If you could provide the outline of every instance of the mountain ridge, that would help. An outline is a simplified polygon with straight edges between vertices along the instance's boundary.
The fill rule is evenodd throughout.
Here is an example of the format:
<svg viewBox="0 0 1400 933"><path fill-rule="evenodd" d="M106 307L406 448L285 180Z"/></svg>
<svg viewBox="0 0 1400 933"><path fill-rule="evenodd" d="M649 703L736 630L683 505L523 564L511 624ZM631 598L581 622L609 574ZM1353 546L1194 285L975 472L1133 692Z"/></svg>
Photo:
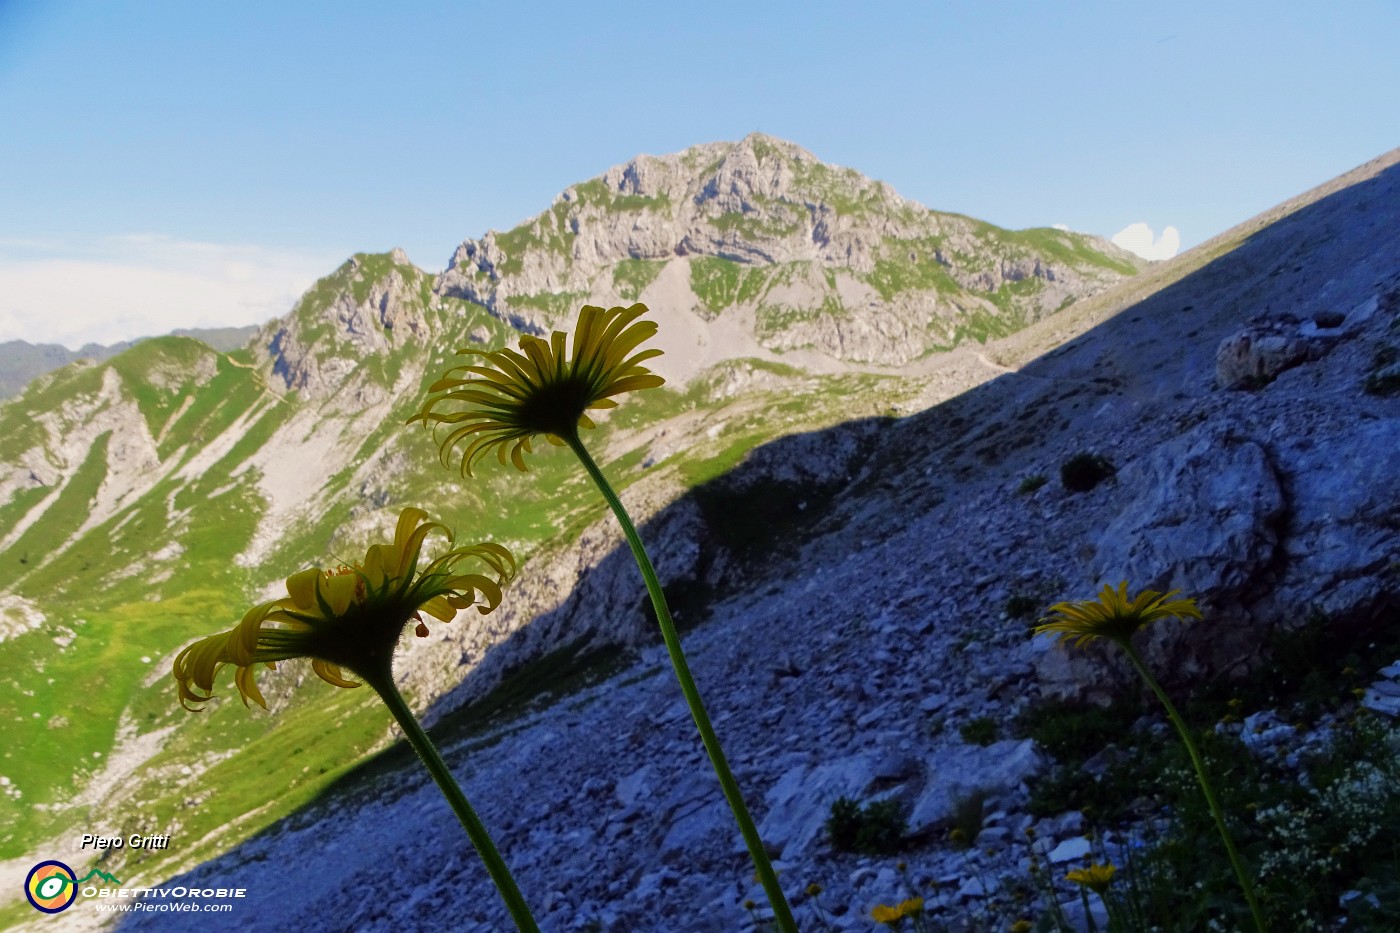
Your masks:
<svg viewBox="0 0 1400 933"><path fill-rule="evenodd" d="M1050 229L1011 232L962 216L931 211L850 169L827 165L797 145L755 133L736 143L706 143L669 156L642 156L561 192L550 209L508 231L462 242L436 286L438 293L472 300L523 330L539 332L560 324L573 304L647 300L676 312L694 312L707 321L736 310L752 315L742 329L760 345L778 353L810 348L835 361L901 365L959 342L968 333L1014 329L1143 268L1146 262L1102 239ZM676 261L685 263L689 288L676 285L653 297L647 289ZM561 305L545 295L571 298Z"/></svg>
<svg viewBox="0 0 1400 933"><path fill-rule="evenodd" d="M81 359L97 364L126 351L146 337L109 345L87 344L77 350L71 350L60 344L32 344L21 339L0 343L0 403L18 394L34 379ZM239 327L199 328L192 329L178 328L164 336L185 336L200 340L216 350L227 351L243 347L257 330L255 325Z"/></svg>

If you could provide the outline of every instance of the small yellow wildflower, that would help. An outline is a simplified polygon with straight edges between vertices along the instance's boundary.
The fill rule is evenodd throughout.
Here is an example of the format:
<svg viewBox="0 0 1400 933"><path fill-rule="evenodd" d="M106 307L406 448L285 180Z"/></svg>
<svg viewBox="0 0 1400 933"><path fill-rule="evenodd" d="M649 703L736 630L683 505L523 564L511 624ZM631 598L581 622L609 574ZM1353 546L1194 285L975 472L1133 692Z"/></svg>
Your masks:
<svg viewBox="0 0 1400 933"><path fill-rule="evenodd" d="M232 630L204 638L182 650L172 666L181 702L188 709L211 698L215 676L226 663L236 665L235 682L246 706L250 699L267 708L252 674L259 662L273 669L278 661L308 656L315 674L339 688L360 686L344 677L343 667L364 678L387 671L394 649L406 623L418 619L418 633L425 634L420 611L447 623L461 609L474 605L485 615L500 605L502 586L514 576L515 562L507 548L491 543L453 548L419 571L418 562L425 537L435 529L447 533L445 526L427 520L427 513L414 507L402 510L393 543L371 545L363 563L330 571L312 568L294 574L285 581L289 596L253 607ZM468 559L482 563L490 573L456 573L457 566Z"/></svg>
<svg viewBox="0 0 1400 933"><path fill-rule="evenodd" d="M1043 619L1034 629L1035 634L1059 633L1061 642L1074 642L1075 647L1081 647L1088 642L1103 637L1126 645L1133 634L1146 625L1163 618L1174 617L1179 619L1202 618L1194 599L1171 600L1180 590L1164 594L1145 589L1133 599L1128 598L1127 581L1122 581L1116 591L1111 586L1105 585L1098 600L1062 602L1051 607L1052 615Z"/></svg>
<svg viewBox="0 0 1400 933"><path fill-rule="evenodd" d="M613 395L662 385L665 380L639 364L663 353L658 348L628 355L658 331L655 322L636 320L649 310L640 302L627 308L584 306L574 333L572 355L566 355L567 334L555 330L548 341L529 334L519 339L520 352L507 348L495 351L459 350L459 355L482 356L485 362L455 366L429 388L431 396L412 420L451 428L440 443L445 464L454 445L465 444L461 460L462 475L470 475L472 465L494 447L501 465L509 459L519 471L528 470L522 454L531 452L531 439L541 434L558 446L577 436L578 429L595 427L586 411L616 407Z"/></svg>
<svg viewBox="0 0 1400 933"><path fill-rule="evenodd" d="M1074 870L1066 873L1066 880L1088 888L1101 896L1103 896L1111 884L1117 868L1111 864L1093 864L1087 868Z"/></svg>
<svg viewBox="0 0 1400 933"><path fill-rule="evenodd" d="M892 927L902 921L904 915L900 911L897 906L890 906L882 904L877 904L871 911L872 919L879 923Z"/></svg>
<svg viewBox="0 0 1400 933"><path fill-rule="evenodd" d="M894 906L879 904L872 908L871 915L876 922L892 927L896 926L906 917L913 916L922 912L924 905L923 898L916 897L905 900Z"/></svg>
<svg viewBox="0 0 1400 933"><path fill-rule="evenodd" d="M1029 933L1033 928L1032 922L1025 918L1016 920L1010 927L1010 933Z"/></svg>

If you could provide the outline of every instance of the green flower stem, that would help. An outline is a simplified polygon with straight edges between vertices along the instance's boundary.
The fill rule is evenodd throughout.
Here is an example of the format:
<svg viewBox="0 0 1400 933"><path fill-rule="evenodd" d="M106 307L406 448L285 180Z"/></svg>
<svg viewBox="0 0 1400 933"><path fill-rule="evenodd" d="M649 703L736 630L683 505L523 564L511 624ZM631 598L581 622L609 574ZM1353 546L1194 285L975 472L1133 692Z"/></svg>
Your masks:
<svg viewBox="0 0 1400 933"><path fill-rule="evenodd" d="M1207 776L1203 760L1186 724L1173 704L1138 653L1127 640L1114 639L1125 651L1129 659L1147 684L1162 703L1187 749L1197 773L1198 779L1248 904L1258 933L1267 933L1267 929L1251 883L1226 825L1222 809Z"/></svg>
<svg viewBox="0 0 1400 933"><path fill-rule="evenodd" d="M636 530L621 501L575 432L563 438L578 457L618 519L646 584L675 673L724 793L738 824L774 913L778 929L784 933L796 933L797 927L756 828L748 811L690 672L658 578Z"/></svg>
<svg viewBox="0 0 1400 933"><path fill-rule="evenodd" d="M1087 887L1081 886L1079 891L1086 921L1088 933L1098 933L1098 927L1092 911Z"/></svg>
<svg viewBox="0 0 1400 933"><path fill-rule="evenodd" d="M539 929L509 869L494 844L487 829L475 812L435 746L396 688L390 673L386 671L374 676L359 672L385 703L455 812L488 871L521 933L538 933Z"/></svg>

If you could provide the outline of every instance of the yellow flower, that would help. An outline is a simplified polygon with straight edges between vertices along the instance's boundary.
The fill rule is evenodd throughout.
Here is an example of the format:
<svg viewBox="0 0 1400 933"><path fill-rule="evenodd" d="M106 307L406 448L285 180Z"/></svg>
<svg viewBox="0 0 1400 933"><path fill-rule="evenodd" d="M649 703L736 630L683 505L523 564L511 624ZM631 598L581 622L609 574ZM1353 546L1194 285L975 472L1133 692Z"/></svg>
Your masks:
<svg viewBox="0 0 1400 933"><path fill-rule="evenodd" d="M459 350L459 355L484 357L484 363L454 366L429 388L430 398L409 423L419 421L451 428L440 443L445 464L454 445L465 444L461 461L462 475L470 475L472 465L494 447L501 465L509 458L518 470L527 471L523 454L531 452L532 438L541 434L558 446L584 428L595 426L586 411L616 407L613 397L630 391L661 386L664 380L639 364L662 354L657 348L627 356L658 331L655 322L636 320L649 310L640 302L627 308L584 306L573 339L572 355L566 353L567 334L554 330L549 341L528 334L519 339L520 352L508 348L495 351Z"/></svg>
<svg viewBox="0 0 1400 933"><path fill-rule="evenodd" d="M181 651L173 665L182 705L210 700L216 675L225 664L236 665L235 682L246 706L250 699L267 708L252 674L259 662L275 669L275 662L300 657L311 658L313 671L327 682L340 687L360 686L344 677L343 668L365 678L388 672L395 647L405 625L416 618L420 635L427 634L418 612L425 612L447 623L461 609L474 605L484 614L499 606L502 586L514 576L515 562L507 548L491 543L453 548L418 571L418 560L426 536L435 529L451 536L445 526L427 520L427 512L409 507L400 514L393 543L371 545L362 564L327 571L315 567L294 574L285 581L289 596L253 607L234 629L199 640ZM490 573L457 573L457 564L475 559Z"/></svg>
<svg viewBox="0 0 1400 933"><path fill-rule="evenodd" d="M879 923L891 926L898 924L903 918L903 914L897 906L890 906L882 904L878 904L872 909L871 913L872 919Z"/></svg>
<svg viewBox="0 0 1400 933"><path fill-rule="evenodd" d="M1066 880L1088 888L1101 896L1105 894L1113 879L1117 868L1111 864L1093 864L1088 868L1073 870L1066 874Z"/></svg>
<svg viewBox="0 0 1400 933"><path fill-rule="evenodd" d="M1010 933L1029 933L1033 928L1033 924L1029 920L1022 918L1014 922L1010 928Z"/></svg>
<svg viewBox="0 0 1400 933"><path fill-rule="evenodd" d="M894 906L879 904L872 909L871 916L877 922L892 927L898 924L906 917L921 913L924 906L923 898L916 897L907 899Z"/></svg>
<svg viewBox="0 0 1400 933"><path fill-rule="evenodd" d="M1110 585L1105 585L1098 600L1059 603L1051 607L1052 615L1041 620L1034 633L1060 633L1061 642L1073 641L1077 648L1101 636L1126 645L1133 634L1145 625L1166 617L1202 619L1194 599L1171 600L1180 590L1163 594L1146 589L1130 601L1127 594L1127 582L1123 580L1116 592Z"/></svg>

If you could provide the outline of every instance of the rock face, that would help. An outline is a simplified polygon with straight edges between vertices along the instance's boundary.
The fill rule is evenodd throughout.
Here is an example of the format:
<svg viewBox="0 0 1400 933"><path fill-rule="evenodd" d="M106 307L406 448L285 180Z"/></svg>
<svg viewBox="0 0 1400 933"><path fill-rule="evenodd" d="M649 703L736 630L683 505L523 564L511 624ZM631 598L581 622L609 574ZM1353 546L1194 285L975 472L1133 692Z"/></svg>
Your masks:
<svg viewBox="0 0 1400 933"><path fill-rule="evenodd" d="M1217 351L1217 385L1226 388L1255 388L1268 382L1284 370L1298 364L1307 358L1310 346L1303 339L1277 332L1245 329L1223 341Z"/></svg>
<svg viewBox="0 0 1400 933"><path fill-rule="evenodd" d="M254 346L273 384L286 391L299 391L305 400L318 403L334 392L364 359L384 355L397 348L426 339L429 331L425 298L426 276L397 248L386 255L353 257L304 296L292 314L266 325L255 337Z"/></svg>
<svg viewBox="0 0 1400 933"><path fill-rule="evenodd" d="M519 329L536 332L560 325L585 301L607 305L649 297L658 304L750 320L746 330L766 348L779 353L809 348L839 361L901 365L972 334L1007 333L1135 273L1142 262L1102 240L1053 230L1008 232L967 218L928 210L852 170L828 165L791 143L754 133L738 143L707 144L664 157L643 156L561 193L550 210L510 231L463 242L435 286L439 292L482 304ZM651 287L665 265L682 264L689 287L658 294Z"/></svg>

